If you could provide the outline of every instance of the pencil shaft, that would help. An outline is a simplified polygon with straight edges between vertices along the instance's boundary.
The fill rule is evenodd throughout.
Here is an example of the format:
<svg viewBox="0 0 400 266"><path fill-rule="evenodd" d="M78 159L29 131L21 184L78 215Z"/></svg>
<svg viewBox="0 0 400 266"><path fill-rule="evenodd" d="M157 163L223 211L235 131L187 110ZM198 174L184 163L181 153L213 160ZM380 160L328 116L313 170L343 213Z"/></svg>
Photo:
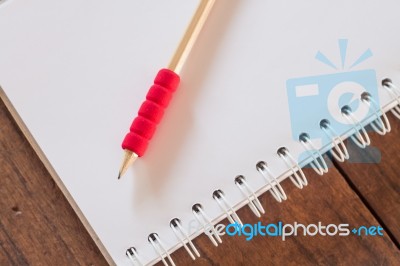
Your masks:
<svg viewBox="0 0 400 266"><path fill-rule="evenodd" d="M201 0L201 1L182 39L169 64L167 68L173 71L178 74L180 73L185 62L199 34L214 4L215 0Z"/></svg>
<svg viewBox="0 0 400 266"><path fill-rule="evenodd" d="M156 123L157 125L159 122L157 113L161 114L163 113L162 108L166 108L158 104L163 101L166 96L165 90L170 90L173 92L179 84L179 74L197 38L210 12L215 0L201 0L197 9L180 43L167 68L160 71L158 75L162 75L154 81L157 86L146 96L146 100L139 111L139 118L142 117L142 120L136 118L133 123L130 131L126 136L122 145L125 151L123 161L118 175L118 179L126 172L128 168L137 158L143 154L147 147L148 142L154 132ZM142 127L136 131L131 129L136 126L136 127ZM155 121L147 121L149 117L152 117ZM146 117L144 117L147 122L143 122L143 117L146 112ZM149 122L153 122L154 126L149 127L150 123ZM161 79L158 85L156 81ZM137 135L140 131L142 135ZM143 126L146 130L143 132ZM165 88L161 87L163 86L168 86Z"/></svg>

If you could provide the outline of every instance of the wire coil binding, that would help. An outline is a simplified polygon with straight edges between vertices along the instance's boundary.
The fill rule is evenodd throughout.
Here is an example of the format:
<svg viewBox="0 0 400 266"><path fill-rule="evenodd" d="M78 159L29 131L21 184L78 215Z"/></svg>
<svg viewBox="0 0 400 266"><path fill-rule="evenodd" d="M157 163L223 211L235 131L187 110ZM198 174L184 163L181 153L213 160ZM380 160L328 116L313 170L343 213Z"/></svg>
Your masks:
<svg viewBox="0 0 400 266"><path fill-rule="evenodd" d="M304 188L303 187L308 185L308 182L306 177L304 173L299 165L290 153L286 147L282 147L277 150L277 153L280 157L290 169L292 173L292 175L290 175L290 179L294 185L300 189Z"/></svg>
<svg viewBox="0 0 400 266"><path fill-rule="evenodd" d="M400 89L394 84L393 83L391 79L387 78L382 80L382 85L391 96L393 100L397 101L397 105L393 108L390 110L393 114L395 116L399 119L400 119Z"/></svg>
<svg viewBox="0 0 400 266"><path fill-rule="evenodd" d="M126 254L129 259L132 263L133 265L142 266L143 266L143 264L137 253L136 248L132 247L131 247L126 250Z"/></svg>
<svg viewBox="0 0 400 266"><path fill-rule="evenodd" d="M322 175L328 172L328 167L322 155L312 142L309 135L307 133L304 133L300 134L299 139L300 142L304 148L313 159L310 164L313 169L318 175Z"/></svg>
<svg viewBox="0 0 400 266"><path fill-rule="evenodd" d="M201 257L197 249L183 228L181 224L181 221L177 218L175 218L170 221L170 226L172 230L192 259L194 260L197 258L192 254L194 253L197 257Z"/></svg>
<svg viewBox="0 0 400 266"><path fill-rule="evenodd" d="M265 213L265 211L260 202L258 198L255 194L254 191L246 181L244 177L245 176L240 175L235 178L235 183L242 193L247 199L249 208L253 211L252 212L258 217L262 217L260 215Z"/></svg>
<svg viewBox="0 0 400 266"><path fill-rule="evenodd" d="M365 148L371 144L370 139L368 134L365 128L357 119L354 115L353 116L352 109L347 105L345 105L342 109L342 114L353 126L355 133L350 136L350 137L354 142L355 144L361 148Z"/></svg>
<svg viewBox="0 0 400 266"><path fill-rule="evenodd" d="M217 232L210 219L203 210L201 204L194 204L192 208L192 212L194 215L196 219L202 226L205 234L207 235L210 240L214 245L214 246L218 246L218 242L222 244L222 240Z"/></svg>
<svg viewBox="0 0 400 266"><path fill-rule="evenodd" d="M345 160L349 159L349 154L347 149L342 139L330 125L330 121L326 119L322 119L320 123L320 127L331 140L331 141L333 145L332 149L330 149L330 153L334 158L340 162L344 162Z"/></svg>
<svg viewBox="0 0 400 266"><path fill-rule="evenodd" d="M236 212L232 207L232 206L228 201L225 196L222 190L215 190L212 195L214 199L223 211L228 219L231 223L236 223L240 225L242 225L243 224Z"/></svg>
<svg viewBox="0 0 400 266"><path fill-rule="evenodd" d="M160 239L157 233L151 233L148 237L148 241L150 242L154 249L157 253L165 266L167 266L169 265L165 259L165 257L166 257L171 266L175 266L175 264L171 257L169 253L166 249L164 245Z"/></svg>
<svg viewBox="0 0 400 266"><path fill-rule="evenodd" d="M377 133L381 135L385 135L387 133L391 131L391 127L387 117L386 115L376 102L368 92L365 92L361 94L361 98L362 102L366 104L371 108L373 108L374 114L374 116L377 118L371 122L370 125L374 130ZM383 116L383 121L382 119Z"/></svg>
<svg viewBox="0 0 400 266"><path fill-rule="evenodd" d="M269 190L271 194L278 202L282 202L282 201L287 199L286 193L285 192L280 184L268 167L266 162L262 161L261 161L256 164L256 168L258 172L259 172L267 183L269 185L270 185L271 189ZM272 178L272 183L271 181Z"/></svg>

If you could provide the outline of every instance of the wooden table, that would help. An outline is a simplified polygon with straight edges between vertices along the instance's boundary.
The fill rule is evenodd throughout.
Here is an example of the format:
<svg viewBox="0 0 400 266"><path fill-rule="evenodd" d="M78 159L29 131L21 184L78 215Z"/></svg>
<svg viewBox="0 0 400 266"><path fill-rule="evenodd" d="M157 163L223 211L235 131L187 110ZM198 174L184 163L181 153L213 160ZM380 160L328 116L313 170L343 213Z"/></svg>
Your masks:
<svg viewBox="0 0 400 266"><path fill-rule="evenodd" d="M340 163L334 162L328 173L322 177L317 175L310 169L305 170L310 184L302 190L297 189L288 181L283 181L283 187L288 195L288 200L282 203L275 201L269 193L259 197L267 213L258 220L246 206L237 213L245 223L269 222L300 223L306 224L321 222L325 224L347 223L353 226L364 226L378 225L384 227L384 236L314 236L305 236L291 237L284 241L275 237L256 237L251 241L247 241L242 237L222 237L223 242L219 247L215 248L204 234L194 240L202 256L193 262L183 248L176 252L171 256L178 265L275 265L400 265L399 243L400 239L400 122L391 115L392 132L383 137L371 132L372 145L380 150L382 161L376 164L356 163ZM19 129L2 102L0 100L0 265L107 265L106 261L65 198ZM351 148L351 159L356 160L369 160L374 151Z"/></svg>

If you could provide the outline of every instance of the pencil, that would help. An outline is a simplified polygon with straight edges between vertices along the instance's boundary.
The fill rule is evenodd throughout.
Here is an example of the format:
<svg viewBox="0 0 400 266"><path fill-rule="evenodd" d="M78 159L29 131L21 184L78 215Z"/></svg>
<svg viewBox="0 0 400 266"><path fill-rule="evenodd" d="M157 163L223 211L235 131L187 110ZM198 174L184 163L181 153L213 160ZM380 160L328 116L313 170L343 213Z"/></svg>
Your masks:
<svg viewBox="0 0 400 266"><path fill-rule="evenodd" d="M177 48L167 68L159 70L153 85L150 89L145 100L139 110L138 115L134 120L130 128L130 132L125 137L122 144L124 152L123 160L119 170L118 179L122 176L135 161L145 153L147 146L155 131L157 125L161 120L164 110L168 105L173 93L179 85L180 81L180 73L209 14L214 4L215 0L201 0L186 30L184 35Z"/></svg>

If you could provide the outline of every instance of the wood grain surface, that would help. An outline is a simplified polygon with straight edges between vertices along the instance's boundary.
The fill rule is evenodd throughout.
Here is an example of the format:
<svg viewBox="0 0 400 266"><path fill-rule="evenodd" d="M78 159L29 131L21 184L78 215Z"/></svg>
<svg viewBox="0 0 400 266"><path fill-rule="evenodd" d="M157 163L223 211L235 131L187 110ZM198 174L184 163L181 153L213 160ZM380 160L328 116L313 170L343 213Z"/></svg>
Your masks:
<svg viewBox="0 0 400 266"><path fill-rule="evenodd" d="M319 176L309 169L305 171L310 184L302 190L296 188L287 180L282 183L288 197L287 201L279 203L268 193L259 198L267 213L258 220L247 206L237 212L244 223L269 223L281 221L285 223L314 223L331 224L348 223L352 227L364 225L381 225L384 229L384 236L309 236L290 237L284 241L277 237L257 237L247 242L244 237L222 237L223 243L215 248L204 234L194 240L202 256L194 262L182 247L171 256L178 265L378 265L400 265L399 243L400 235L400 187L399 174L400 122L391 116L392 132L383 137L371 134L373 146L381 151L381 163L335 163L327 175ZM106 261L65 198L19 129L2 102L0 100L0 265L107 265ZM376 150L361 150L352 148L351 152L356 161L375 156Z"/></svg>

